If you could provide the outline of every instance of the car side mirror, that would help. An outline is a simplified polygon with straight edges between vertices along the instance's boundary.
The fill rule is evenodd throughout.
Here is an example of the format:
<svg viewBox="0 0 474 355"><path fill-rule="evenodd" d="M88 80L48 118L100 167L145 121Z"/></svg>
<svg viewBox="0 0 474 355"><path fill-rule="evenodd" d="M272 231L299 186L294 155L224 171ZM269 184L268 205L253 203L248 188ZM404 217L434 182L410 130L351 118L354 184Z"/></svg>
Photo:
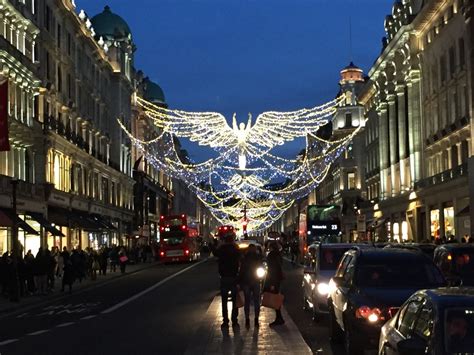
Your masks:
<svg viewBox="0 0 474 355"><path fill-rule="evenodd" d="M426 341L420 338L416 337L412 337L412 338L402 340L397 343L397 347L399 354L404 355L422 355L426 353L426 349L427 345Z"/></svg>

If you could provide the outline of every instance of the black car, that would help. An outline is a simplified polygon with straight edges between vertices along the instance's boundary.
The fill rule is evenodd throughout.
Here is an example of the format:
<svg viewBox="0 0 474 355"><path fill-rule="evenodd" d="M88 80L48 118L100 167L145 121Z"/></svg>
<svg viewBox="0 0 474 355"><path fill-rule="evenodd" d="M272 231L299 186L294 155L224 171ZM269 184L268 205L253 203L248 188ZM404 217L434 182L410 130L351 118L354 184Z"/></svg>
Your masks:
<svg viewBox="0 0 474 355"><path fill-rule="evenodd" d="M347 354L362 354L365 347L377 347L381 326L395 314L399 307L417 290L445 286L446 282L440 271L429 258L417 251L395 248L385 249L367 248L359 248L346 252L340 263L335 276L331 281L328 301L330 334L332 341L344 340Z"/></svg>
<svg viewBox="0 0 474 355"><path fill-rule="evenodd" d="M387 245L386 244L385 248L399 248L413 250L417 250L422 252L428 257L432 260L434 256L434 252L437 246L436 244L426 243L392 243Z"/></svg>
<svg viewBox="0 0 474 355"><path fill-rule="evenodd" d="M446 279L452 284L457 285L461 284L463 286L474 286L474 244L446 244L439 246L435 249L434 258L434 262L441 270Z"/></svg>
<svg viewBox="0 0 474 355"><path fill-rule="evenodd" d="M474 288L461 288L453 287L419 291L409 298L393 318L382 327L379 344L379 354L392 355L396 354L407 355L430 354L435 355L459 353L474 354Z"/></svg>

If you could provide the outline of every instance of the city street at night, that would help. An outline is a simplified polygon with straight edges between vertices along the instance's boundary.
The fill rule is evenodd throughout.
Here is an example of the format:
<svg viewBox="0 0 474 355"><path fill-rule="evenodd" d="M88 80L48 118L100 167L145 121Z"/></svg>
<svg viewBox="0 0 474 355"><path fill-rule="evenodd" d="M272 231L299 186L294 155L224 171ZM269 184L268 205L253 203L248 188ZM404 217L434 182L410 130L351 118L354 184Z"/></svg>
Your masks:
<svg viewBox="0 0 474 355"><path fill-rule="evenodd" d="M221 318L210 321L206 314L217 296L219 307L217 265L214 257L195 264L159 265L117 279L105 285L80 291L55 302L25 311L19 310L14 315L0 316L0 322L9 326L1 329L0 354L25 354L34 349L35 354L98 354L112 353L133 354L200 354L192 350L206 345L207 337L201 337L203 321L208 321L204 326L208 333L213 326L220 334ZM292 337L299 337L290 346L306 346L315 353L334 354L344 354L343 349L332 349L328 340L327 329L324 324L313 323L310 313L302 311L302 296L301 289L302 269L285 262L286 279L283 292L287 298L286 305L289 316L296 326L291 325ZM258 333L266 335L253 341L263 354L273 348L264 339L273 336L266 333L274 332L265 322L274 320L263 318ZM242 344L251 340L255 333L254 327L248 330L243 325L243 318L240 314L240 336ZM231 328L229 338L233 342L236 337ZM238 344L233 345L233 353L238 352ZM281 348L275 353L285 351Z"/></svg>
<svg viewBox="0 0 474 355"><path fill-rule="evenodd" d="M474 0L0 0L0 355L162 354L167 355L447 355L474 354L474 209L469 202L474 201Z"/></svg>

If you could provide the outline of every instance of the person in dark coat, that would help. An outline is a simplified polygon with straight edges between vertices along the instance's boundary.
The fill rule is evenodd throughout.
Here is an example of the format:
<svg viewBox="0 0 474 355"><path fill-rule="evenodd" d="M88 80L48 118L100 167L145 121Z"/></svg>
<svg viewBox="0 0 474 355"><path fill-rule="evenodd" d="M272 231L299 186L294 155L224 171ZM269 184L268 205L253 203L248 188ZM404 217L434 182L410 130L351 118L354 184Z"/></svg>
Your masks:
<svg viewBox="0 0 474 355"><path fill-rule="evenodd" d="M248 248L243 259L242 260L239 275L238 283L244 292L245 298L244 310L246 327L250 327L250 304L253 300L254 308L254 322L255 326L258 326L258 321L260 310L260 279L257 275L257 269L263 266L263 257L257 251L257 247L253 244L249 244Z"/></svg>
<svg viewBox="0 0 474 355"><path fill-rule="evenodd" d="M32 254L31 250L28 250L27 254L25 256L25 268L26 282L27 290L29 294L33 294L35 292L34 273L33 275L34 269L35 259L33 254Z"/></svg>
<svg viewBox="0 0 474 355"><path fill-rule="evenodd" d="M220 290L222 303L223 327L228 327L229 322L227 302L229 293L231 294L232 304L232 311L231 318L233 326L238 326L238 309L236 305L237 287L237 279L239 270L240 256L238 248L234 241L235 239L235 234L231 232L224 237L224 244L217 248L215 254L218 258L218 269L220 277Z"/></svg>
<svg viewBox="0 0 474 355"><path fill-rule="evenodd" d="M72 286L74 282L76 273L73 264L72 259L66 249L62 253L63 260L62 281L62 291L64 292L66 284L69 288L69 293L72 293Z"/></svg>
<svg viewBox="0 0 474 355"><path fill-rule="evenodd" d="M35 283L37 287L37 290L39 294L45 295L47 290L47 278L49 262L48 256L46 254L44 248L40 247L36 256L35 261L34 267Z"/></svg>
<svg viewBox="0 0 474 355"><path fill-rule="evenodd" d="M267 273L265 281L264 292L270 292L278 294L280 290L281 283L283 279L282 258L280 251L279 246L277 242L273 242L269 244L270 251L267 257ZM275 321L270 324L270 326L280 325L285 323L281 313L281 308L276 310L276 317Z"/></svg>
<svg viewBox="0 0 474 355"><path fill-rule="evenodd" d="M120 269L122 274L125 274L126 268L126 266L128 262L128 258L127 253L124 247L122 247L119 252L118 257L119 257Z"/></svg>

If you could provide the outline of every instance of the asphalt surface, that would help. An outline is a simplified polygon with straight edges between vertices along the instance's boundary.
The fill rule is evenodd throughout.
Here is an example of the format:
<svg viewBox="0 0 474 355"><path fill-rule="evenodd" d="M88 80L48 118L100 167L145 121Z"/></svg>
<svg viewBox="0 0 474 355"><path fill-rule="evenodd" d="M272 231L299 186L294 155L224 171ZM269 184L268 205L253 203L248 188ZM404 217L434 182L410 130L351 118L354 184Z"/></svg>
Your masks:
<svg viewBox="0 0 474 355"><path fill-rule="evenodd" d="M84 290L60 300L8 316L0 317L0 355L21 354L126 354L183 354L192 342L202 319L218 291L217 265L214 258L199 263L171 265L158 265L130 275L126 275L102 286ZM283 286L285 297L285 307L307 343L315 354L331 354L344 355L344 350L340 345L334 348L328 340L327 320L323 319L317 323L313 322L311 313L303 310L301 286L302 278L302 269L285 262L285 280Z"/></svg>

